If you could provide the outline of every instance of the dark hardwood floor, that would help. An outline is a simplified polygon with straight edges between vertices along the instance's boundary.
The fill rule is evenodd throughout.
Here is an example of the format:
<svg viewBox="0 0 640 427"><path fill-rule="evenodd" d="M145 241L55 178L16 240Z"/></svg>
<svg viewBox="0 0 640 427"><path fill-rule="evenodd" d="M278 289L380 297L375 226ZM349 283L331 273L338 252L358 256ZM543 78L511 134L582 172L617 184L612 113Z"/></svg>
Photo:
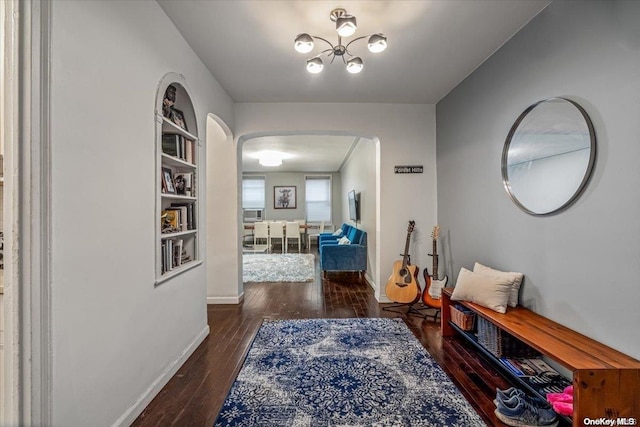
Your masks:
<svg viewBox="0 0 640 427"><path fill-rule="evenodd" d="M468 344L457 338L442 338L439 329L439 322L412 315L408 316L383 310L374 297L371 287L355 273L331 273L323 280L316 264L316 280L308 283L255 283L245 285L245 294L243 303L239 305L209 305L207 310L210 334L137 419L133 426L204 426L211 427L235 378L241 367L246 353L263 319L378 317L402 317L415 335L453 381L488 425L502 426L493 413L494 407L495 388L508 388L509 384L490 363L481 358Z"/></svg>

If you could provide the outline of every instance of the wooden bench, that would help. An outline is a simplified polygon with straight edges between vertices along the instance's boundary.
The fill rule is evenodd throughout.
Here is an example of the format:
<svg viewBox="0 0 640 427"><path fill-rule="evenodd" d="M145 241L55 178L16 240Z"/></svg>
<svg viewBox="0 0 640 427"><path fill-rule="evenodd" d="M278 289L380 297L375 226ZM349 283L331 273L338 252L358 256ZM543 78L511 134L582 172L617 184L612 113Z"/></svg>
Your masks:
<svg viewBox="0 0 640 427"><path fill-rule="evenodd" d="M459 304L468 308L480 316L563 366L573 373L574 397L574 407L573 426L586 426L585 419L599 420L603 418L615 420L614 425L640 425L640 361L633 358L520 306L509 308L506 313L502 314L470 302L456 301L451 302L450 298L453 288L444 288L442 294L441 331L443 337L452 336L457 332L451 324L450 304ZM628 338L637 340L638 336Z"/></svg>

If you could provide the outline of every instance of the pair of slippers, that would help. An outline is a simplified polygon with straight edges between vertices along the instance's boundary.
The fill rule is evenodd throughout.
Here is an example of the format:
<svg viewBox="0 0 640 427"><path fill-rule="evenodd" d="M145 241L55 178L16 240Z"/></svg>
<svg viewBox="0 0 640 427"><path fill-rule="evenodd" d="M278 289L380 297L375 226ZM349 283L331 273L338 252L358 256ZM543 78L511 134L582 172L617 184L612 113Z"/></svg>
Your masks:
<svg viewBox="0 0 640 427"><path fill-rule="evenodd" d="M555 412L562 415L571 416L573 413L573 386L569 386L564 389L562 393L549 393L545 396L550 405L551 404Z"/></svg>

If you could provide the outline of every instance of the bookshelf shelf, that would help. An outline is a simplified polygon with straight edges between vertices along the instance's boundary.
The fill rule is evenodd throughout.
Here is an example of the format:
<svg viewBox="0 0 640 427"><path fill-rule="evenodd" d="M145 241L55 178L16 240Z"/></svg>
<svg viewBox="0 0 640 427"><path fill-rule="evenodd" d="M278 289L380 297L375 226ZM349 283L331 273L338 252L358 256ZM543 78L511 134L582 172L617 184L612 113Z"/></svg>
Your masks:
<svg viewBox="0 0 640 427"><path fill-rule="evenodd" d="M197 233L199 231L196 229L192 230L190 230L178 232L168 233L162 233L161 238L162 239L170 239L182 236L184 236Z"/></svg>
<svg viewBox="0 0 640 427"><path fill-rule="evenodd" d="M178 168L184 168L190 170L197 170L197 165L193 164L179 158L162 153L162 163Z"/></svg>
<svg viewBox="0 0 640 427"><path fill-rule="evenodd" d="M183 265L169 272L164 274L155 281L155 284L158 285L169 280L169 279L173 278L178 275L187 271L202 264L204 262L201 260L197 261L193 261L189 263Z"/></svg>
<svg viewBox="0 0 640 427"><path fill-rule="evenodd" d="M170 73L163 78L158 87L156 102L156 192L155 227L156 231L155 244L156 250L155 285L162 283L203 263L201 257L199 233L197 225L199 215L198 170L200 142L198 138L196 114L183 77L177 74Z"/></svg>
<svg viewBox="0 0 640 427"><path fill-rule="evenodd" d="M197 197L190 196L186 196L173 194L164 193L160 196L164 199L181 200L192 201L196 201Z"/></svg>

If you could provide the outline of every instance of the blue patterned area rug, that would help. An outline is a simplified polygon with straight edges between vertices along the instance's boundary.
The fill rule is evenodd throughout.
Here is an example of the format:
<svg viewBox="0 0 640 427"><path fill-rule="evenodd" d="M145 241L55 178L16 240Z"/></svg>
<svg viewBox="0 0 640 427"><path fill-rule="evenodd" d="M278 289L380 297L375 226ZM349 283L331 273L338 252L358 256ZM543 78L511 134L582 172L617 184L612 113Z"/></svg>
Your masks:
<svg viewBox="0 0 640 427"><path fill-rule="evenodd" d="M254 282L305 282L312 281L314 277L314 254L292 254L243 254L243 283Z"/></svg>
<svg viewBox="0 0 640 427"><path fill-rule="evenodd" d="M480 417L400 319L312 319L265 321L258 332L242 368L225 401L214 426L294 426L298 427L363 426L462 427L485 426Z"/></svg>

